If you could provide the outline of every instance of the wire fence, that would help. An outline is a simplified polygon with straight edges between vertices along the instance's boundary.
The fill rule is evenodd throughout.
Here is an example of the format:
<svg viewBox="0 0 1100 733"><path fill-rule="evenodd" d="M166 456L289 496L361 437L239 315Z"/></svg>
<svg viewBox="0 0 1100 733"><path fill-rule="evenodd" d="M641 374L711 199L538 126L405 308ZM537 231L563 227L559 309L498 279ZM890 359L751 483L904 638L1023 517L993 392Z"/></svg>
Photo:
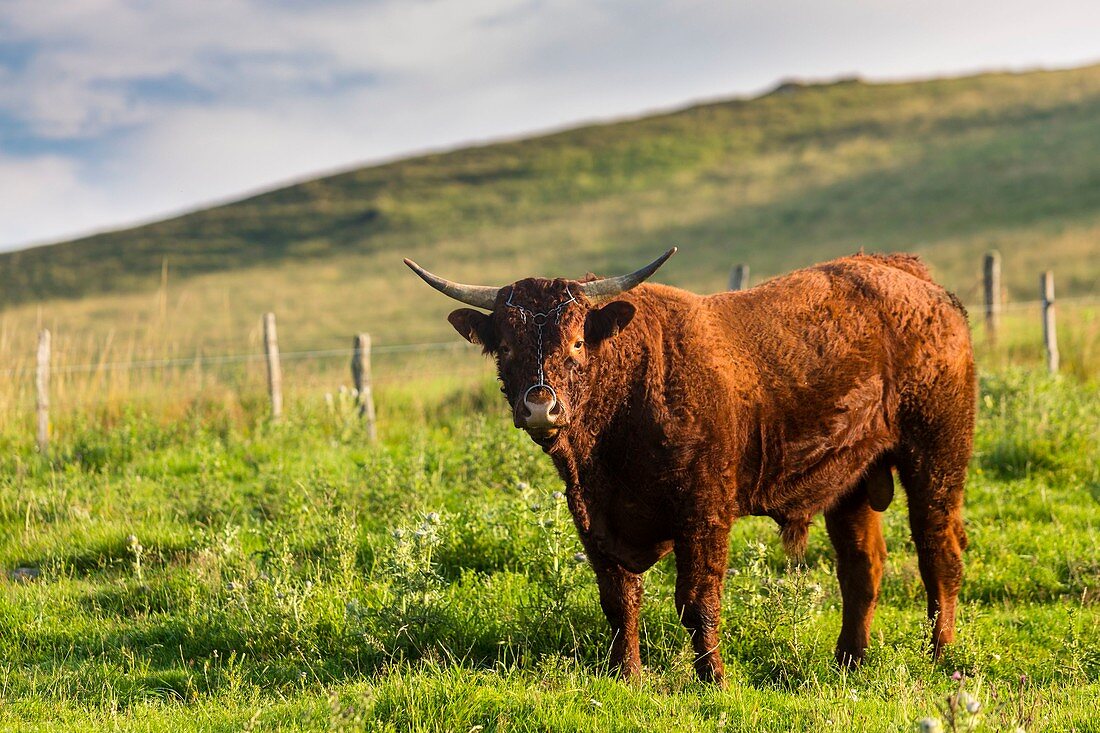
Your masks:
<svg viewBox="0 0 1100 733"><path fill-rule="evenodd" d="M161 359L146 359L110 362L92 362L68 365L63 363L51 368L54 373L75 373L126 370L137 370L176 367L213 366L227 364L239 364L264 361L266 354L255 352L208 355L200 352L193 356ZM372 347L372 354L382 355L424 352L469 350L470 345L459 342L426 342L422 343L386 345ZM280 352L281 360L292 361L337 357L350 357L355 353L353 348L339 348L290 351ZM23 372L27 366L23 365L18 367L9 366L0 370L0 374L9 376Z"/></svg>
<svg viewBox="0 0 1100 733"><path fill-rule="evenodd" d="M43 367L31 353L0 366L0 424L29 417L44 399L55 414L91 405L130 400L185 400L218 391L262 396L265 389L265 349L209 354L200 346L193 355L156 358L117 358L109 344L80 350L73 341L73 349L56 348ZM493 372L492 362L482 356L481 349L456 337L452 340L374 345L367 359L373 359L372 385L410 384L445 378L466 383L487 379ZM1040 299L997 303L999 330L996 342L989 336L990 322L982 316L989 309L986 303L966 303L981 361L1001 363L1041 362L1043 322L1040 317L1052 304ZM284 382L291 393L324 396L352 383L351 362L357 351L351 347L299 349L279 353ZM1100 355L1100 294L1087 294L1058 299L1057 306L1066 312L1058 330L1066 335L1070 365L1087 372ZM44 368L53 379L48 384L49 395L36 394L35 387Z"/></svg>
<svg viewBox="0 0 1100 733"><path fill-rule="evenodd" d="M1034 310L1042 307L1047 302L1041 299L1032 300L1003 302L997 307L1003 312ZM1100 295L1091 295L1084 295L1058 298L1056 303L1060 306L1074 307L1079 306L1100 305ZM980 313L986 307L984 303L964 304L968 312L972 314Z"/></svg>
<svg viewBox="0 0 1100 733"><path fill-rule="evenodd" d="M218 354L207 354L200 351L192 356L155 359L141 359L121 361L90 361L85 363L67 364L63 362L65 352L57 351L54 355L58 362L50 368L56 374L144 370L177 367L206 367L233 364L259 363L265 361L265 354L260 351ZM460 340L378 345L371 348L372 355L404 354L471 351L477 349ZM339 357L350 358L354 353L354 348L323 348L279 352L283 361L317 360ZM1043 308L1044 300L1035 300L1003 302L997 307L1001 313L1016 313ZM1057 299L1057 306L1068 308L1093 305L1100 306L1100 295L1084 295ZM970 314L976 328L980 331L979 315L986 306L980 302L963 305ZM13 376L27 372L28 362L17 365L0 366L0 375Z"/></svg>

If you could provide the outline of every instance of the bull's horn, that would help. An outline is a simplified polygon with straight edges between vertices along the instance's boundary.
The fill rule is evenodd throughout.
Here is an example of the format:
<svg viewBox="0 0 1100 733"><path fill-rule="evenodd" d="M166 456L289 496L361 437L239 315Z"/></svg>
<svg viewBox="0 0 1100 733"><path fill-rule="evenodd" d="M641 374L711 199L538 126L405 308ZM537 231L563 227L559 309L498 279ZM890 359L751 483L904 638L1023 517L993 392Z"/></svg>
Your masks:
<svg viewBox="0 0 1100 733"><path fill-rule="evenodd" d="M673 247L661 256L646 266L630 274L583 283L580 287L582 292L591 300L595 302L611 298L633 288L646 280L670 257L677 252L677 248Z"/></svg>
<svg viewBox="0 0 1100 733"><path fill-rule="evenodd" d="M494 287L469 285L458 283L441 278L429 272L406 257L403 262L428 284L442 293L456 300L472 306L488 310L493 310L499 289Z"/></svg>

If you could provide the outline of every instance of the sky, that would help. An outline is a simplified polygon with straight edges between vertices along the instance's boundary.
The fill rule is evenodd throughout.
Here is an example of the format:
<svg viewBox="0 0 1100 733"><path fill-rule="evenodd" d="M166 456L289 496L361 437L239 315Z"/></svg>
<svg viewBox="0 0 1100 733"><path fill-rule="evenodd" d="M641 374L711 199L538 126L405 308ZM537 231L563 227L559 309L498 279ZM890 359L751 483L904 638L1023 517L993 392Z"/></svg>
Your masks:
<svg viewBox="0 0 1100 733"><path fill-rule="evenodd" d="M1091 0L683 0L187 0L0 0L0 251L141 223L316 175L395 157L682 106L693 101L756 94L787 78L818 80L855 75L870 79L905 79L997 69L1059 68L1100 61L1100 16Z"/></svg>

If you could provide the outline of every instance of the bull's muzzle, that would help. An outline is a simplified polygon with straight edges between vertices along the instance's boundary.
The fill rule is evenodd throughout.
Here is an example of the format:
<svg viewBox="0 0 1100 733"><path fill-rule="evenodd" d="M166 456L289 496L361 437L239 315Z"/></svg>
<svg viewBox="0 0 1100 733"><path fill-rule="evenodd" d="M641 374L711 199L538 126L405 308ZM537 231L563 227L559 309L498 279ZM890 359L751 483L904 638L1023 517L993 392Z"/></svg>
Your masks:
<svg viewBox="0 0 1100 733"><path fill-rule="evenodd" d="M546 437L567 425L565 412L553 389L546 385L536 385L526 390L514 412L514 422L517 427L528 431L537 437Z"/></svg>

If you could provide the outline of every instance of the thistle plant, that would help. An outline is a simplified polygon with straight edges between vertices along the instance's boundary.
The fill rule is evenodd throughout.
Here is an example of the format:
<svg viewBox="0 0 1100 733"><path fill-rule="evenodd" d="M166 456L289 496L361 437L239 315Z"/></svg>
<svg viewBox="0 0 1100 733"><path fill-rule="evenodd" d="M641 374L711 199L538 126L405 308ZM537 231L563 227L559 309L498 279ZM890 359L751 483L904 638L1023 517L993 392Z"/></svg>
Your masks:
<svg viewBox="0 0 1100 733"><path fill-rule="evenodd" d="M983 708L977 696L980 685L976 687L973 693L966 689L967 676L956 670L951 679L957 683L957 687L939 706L939 711L943 719L932 717L923 718L918 723L918 729L923 733L941 733L946 730L952 733L967 732L977 730L981 724Z"/></svg>
<svg viewBox="0 0 1100 733"><path fill-rule="evenodd" d="M580 580L578 567L586 558L583 553L576 552L577 538L563 492L558 491L539 499L537 494L529 489L524 492L523 498L532 517L528 521L534 532L534 543L527 546L531 549L522 559L529 575L538 582L546 602L540 611L543 616L560 616L569 605L569 596Z"/></svg>
<svg viewBox="0 0 1100 733"><path fill-rule="evenodd" d="M439 513L431 512L423 515L420 522L414 526L396 528L390 533L393 542L383 560L385 570L395 597L397 608L402 616L408 613L413 604L426 607L438 593L444 582L433 559L434 552L443 542L443 519Z"/></svg>
<svg viewBox="0 0 1100 733"><path fill-rule="evenodd" d="M135 577L139 584L144 582L144 577L142 561L144 556L145 550L135 534L129 534L126 539L127 547L131 554L132 558L132 565Z"/></svg>
<svg viewBox="0 0 1100 733"><path fill-rule="evenodd" d="M751 648L747 650L757 663L762 663L767 676L778 682L789 683L798 681L818 652L809 636L822 607L824 592L820 584L813 581L804 567L788 562L785 572L779 574L767 563L768 547L762 542L750 542L727 574L727 583L732 593L738 596L744 609L742 617L728 627L739 630L741 637Z"/></svg>

